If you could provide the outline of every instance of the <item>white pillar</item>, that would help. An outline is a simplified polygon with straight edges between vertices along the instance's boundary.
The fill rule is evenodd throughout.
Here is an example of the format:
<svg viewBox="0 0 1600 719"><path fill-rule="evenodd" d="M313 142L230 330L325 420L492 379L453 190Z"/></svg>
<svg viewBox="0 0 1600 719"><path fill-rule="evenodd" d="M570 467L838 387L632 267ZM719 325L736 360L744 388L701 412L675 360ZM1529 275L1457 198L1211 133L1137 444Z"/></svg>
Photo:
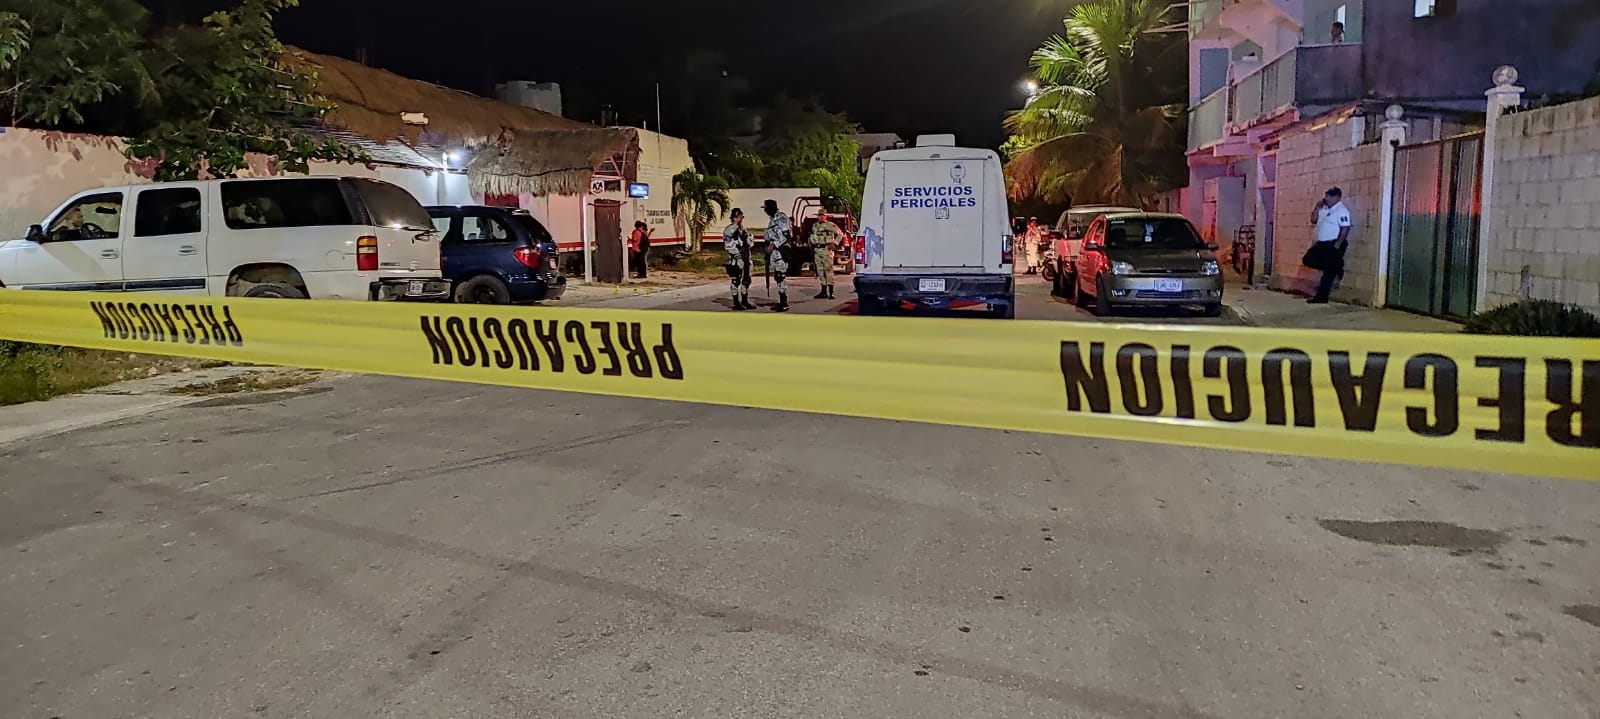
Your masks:
<svg viewBox="0 0 1600 719"><path fill-rule="evenodd" d="M592 285L594 281L594 275L592 263L593 245L591 213L591 196L585 192L580 198L580 224L583 243L583 264L586 284Z"/></svg>
<svg viewBox="0 0 1600 719"><path fill-rule="evenodd" d="M1397 199L1397 150L1407 142L1408 123L1404 119L1404 108L1397 104L1388 107L1385 112L1386 120L1381 126L1380 207L1380 227L1378 241L1377 276L1374 300L1374 307L1384 307L1387 302L1390 257L1394 230L1394 210Z"/></svg>
<svg viewBox="0 0 1600 719"><path fill-rule="evenodd" d="M1357 114L1349 120L1349 128L1351 133L1350 140L1350 148L1353 149L1360 147L1365 140L1366 127L1367 119L1364 114Z"/></svg>
<svg viewBox="0 0 1600 719"><path fill-rule="evenodd" d="M1514 67L1506 65L1497 69L1493 75L1494 87L1487 91L1487 114L1483 144L1481 179L1478 254L1474 311L1485 311L1486 297L1490 282L1489 278L1488 237L1493 230L1493 191L1497 154L1497 132L1499 121L1508 109L1520 106L1524 88L1517 85L1518 73Z"/></svg>
<svg viewBox="0 0 1600 719"><path fill-rule="evenodd" d="M1262 261L1266 247L1267 228L1272 224L1273 218L1268 215L1267 198L1266 194L1269 190L1275 192L1275 176L1272 182L1267 181L1267 157L1261 145L1255 147L1255 216L1256 242L1254 258L1255 268L1254 277L1250 278L1256 287L1264 287L1272 273L1270 265Z"/></svg>

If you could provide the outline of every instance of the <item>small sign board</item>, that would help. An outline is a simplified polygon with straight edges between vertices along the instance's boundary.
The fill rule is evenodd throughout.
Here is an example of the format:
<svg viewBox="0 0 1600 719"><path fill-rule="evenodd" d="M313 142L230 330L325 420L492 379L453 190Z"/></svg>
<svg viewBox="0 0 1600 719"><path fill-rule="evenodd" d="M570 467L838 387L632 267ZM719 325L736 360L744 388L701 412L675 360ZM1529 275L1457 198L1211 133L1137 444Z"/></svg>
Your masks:
<svg viewBox="0 0 1600 719"><path fill-rule="evenodd" d="M628 188L628 197L635 199L649 199L650 195L650 185L646 183L629 183Z"/></svg>

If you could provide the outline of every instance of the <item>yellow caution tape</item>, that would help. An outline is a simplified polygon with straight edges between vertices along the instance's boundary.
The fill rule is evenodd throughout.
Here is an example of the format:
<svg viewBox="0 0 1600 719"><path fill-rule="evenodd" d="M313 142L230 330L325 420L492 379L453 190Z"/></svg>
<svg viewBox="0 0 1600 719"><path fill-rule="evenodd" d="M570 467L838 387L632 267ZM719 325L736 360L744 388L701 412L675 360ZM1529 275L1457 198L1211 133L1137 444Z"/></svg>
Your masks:
<svg viewBox="0 0 1600 719"><path fill-rule="evenodd" d="M0 338L29 342L488 384L1253 451L1581 479L1600 480L1600 341L1325 331L820 316L762 316L684 312L497 307L0 291Z"/></svg>

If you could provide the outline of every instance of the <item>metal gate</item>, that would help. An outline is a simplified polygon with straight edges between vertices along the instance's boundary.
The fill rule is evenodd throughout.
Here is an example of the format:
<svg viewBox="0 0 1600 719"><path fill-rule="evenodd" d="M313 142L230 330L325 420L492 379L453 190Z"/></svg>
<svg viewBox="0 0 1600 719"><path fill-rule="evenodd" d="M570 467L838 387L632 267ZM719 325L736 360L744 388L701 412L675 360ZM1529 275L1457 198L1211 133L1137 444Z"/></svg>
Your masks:
<svg viewBox="0 0 1600 719"><path fill-rule="evenodd" d="M1397 152L1387 306L1439 317L1464 318L1473 313L1476 293L1483 145L1483 133L1475 133L1400 148Z"/></svg>

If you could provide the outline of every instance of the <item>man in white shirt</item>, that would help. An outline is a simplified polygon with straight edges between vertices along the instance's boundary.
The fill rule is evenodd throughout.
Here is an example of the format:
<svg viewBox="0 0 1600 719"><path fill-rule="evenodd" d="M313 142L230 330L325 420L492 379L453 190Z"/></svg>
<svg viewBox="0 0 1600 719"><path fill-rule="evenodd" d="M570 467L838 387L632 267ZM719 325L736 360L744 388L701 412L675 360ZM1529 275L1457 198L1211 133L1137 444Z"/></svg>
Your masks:
<svg viewBox="0 0 1600 719"><path fill-rule="evenodd" d="M1312 221L1315 228L1315 242L1302 261L1307 266L1321 271L1322 275L1316 295L1307 302L1313 304L1326 304L1334 287L1344 272L1344 257L1349 244L1349 237L1352 227L1352 218L1349 209L1342 201L1342 189L1335 187L1327 191L1324 197L1314 209Z"/></svg>

